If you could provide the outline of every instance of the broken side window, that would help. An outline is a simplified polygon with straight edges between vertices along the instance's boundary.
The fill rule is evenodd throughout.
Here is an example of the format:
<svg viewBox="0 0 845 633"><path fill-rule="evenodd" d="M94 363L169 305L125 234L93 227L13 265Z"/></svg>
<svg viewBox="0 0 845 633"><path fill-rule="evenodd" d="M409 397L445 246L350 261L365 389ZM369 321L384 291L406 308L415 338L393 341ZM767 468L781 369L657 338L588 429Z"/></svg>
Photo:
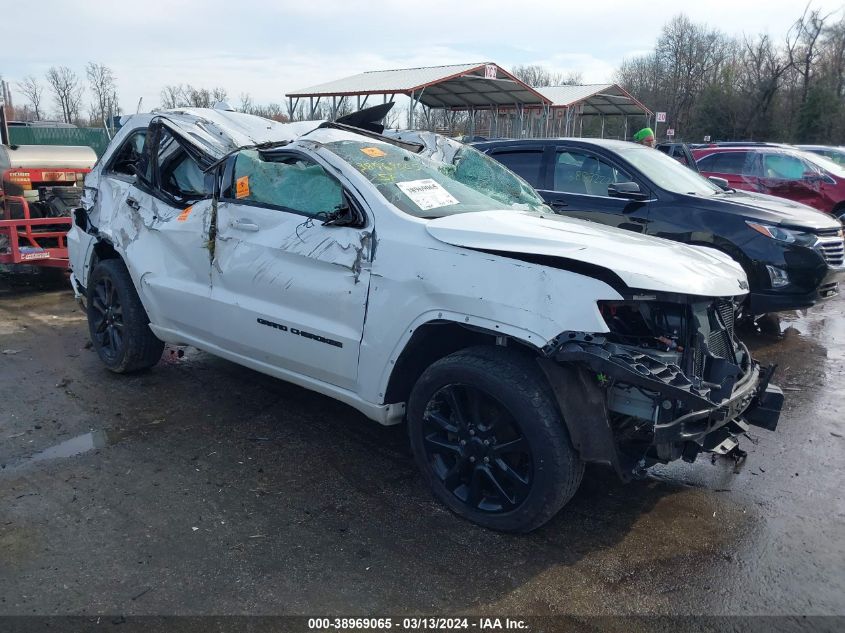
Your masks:
<svg viewBox="0 0 845 633"><path fill-rule="evenodd" d="M213 187L213 175L204 173L198 164L185 150L175 137L165 128L161 128L157 150L157 155L160 190L177 201L181 202L203 198L211 195Z"/></svg>
<svg viewBox="0 0 845 633"><path fill-rule="evenodd" d="M125 140L115 154L110 166L109 171L113 173L133 177L137 174L139 163L143 154L147 133L146 129L133 133Z"/></svg>
<svg viewBox="0 0 845 633"><path fill-rule="evenodd" d="M314 217L320 214L329 214L345 206L342 186L318 164L300 156L263 154L254 150L246 150L237 154L235 161L233 183L224 196L231 199L253 202L259 205L293 212Z"/></svg>

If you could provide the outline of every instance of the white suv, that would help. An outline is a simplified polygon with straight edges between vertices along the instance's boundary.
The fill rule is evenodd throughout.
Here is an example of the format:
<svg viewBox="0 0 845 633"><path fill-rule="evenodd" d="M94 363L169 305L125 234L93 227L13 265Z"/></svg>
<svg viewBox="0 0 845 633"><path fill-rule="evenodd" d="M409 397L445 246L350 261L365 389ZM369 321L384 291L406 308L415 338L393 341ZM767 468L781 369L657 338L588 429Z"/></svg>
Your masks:
<svg viewBox="0 0 845 633"><path fill-rule="evenodd" d="M525 181L476 150L430 133L379 134L336 123L282 124L235 112L191 109L131 116L85 182L85 194L68 237L74 289L86 307L93 345L107 368L119 373L148 369L158 362L165 342L186 344L341 400L384 425L407 421L414 457L437 497L458 514L492 529L530 531L551 518L577 490L585 462L606 463L626 480L656 462L695 458L700 451L730 452L749 423L774 430L783 396L733 333L734 301L748 290L743 270L724 254L554 215Z"/></svg>

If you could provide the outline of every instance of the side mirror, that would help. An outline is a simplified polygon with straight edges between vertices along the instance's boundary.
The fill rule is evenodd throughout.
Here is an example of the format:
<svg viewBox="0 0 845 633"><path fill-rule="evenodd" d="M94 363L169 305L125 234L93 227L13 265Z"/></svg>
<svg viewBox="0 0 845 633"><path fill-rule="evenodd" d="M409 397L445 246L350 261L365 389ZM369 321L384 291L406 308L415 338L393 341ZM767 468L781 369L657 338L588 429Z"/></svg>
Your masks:
<svg viewBox="0 0 845 633"><path fill-rule="evenodd" d="M707 179L719 187L724 191L730 191L731 189L728 180L723 178L714 176L711 176Z"/></svg>
<svg viewBox="0 0 845 633"><path fill-rule="evenodd" d="M635 200L642 200L646 198L646 194L642 192L639 185L634 182L621 182L617 183L612 183L607 186L608 196L613 197Z"/></svg>
<svg viewBox="0 0 845 633"><path fill-rule="evenodd" d="M323 226L356 226L363 224L363 220L356 208L352 205L347 203L332 211L323 213L324 219L322 223Z"/></svg>

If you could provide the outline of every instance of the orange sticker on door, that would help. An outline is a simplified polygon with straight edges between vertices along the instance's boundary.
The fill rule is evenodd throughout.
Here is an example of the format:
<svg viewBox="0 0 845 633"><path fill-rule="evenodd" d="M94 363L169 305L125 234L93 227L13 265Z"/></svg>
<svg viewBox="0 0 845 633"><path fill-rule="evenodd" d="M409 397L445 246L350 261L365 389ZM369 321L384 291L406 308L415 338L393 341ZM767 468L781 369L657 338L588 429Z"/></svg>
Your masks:
<svg viewBox="0 0 845 633"><path fill-rule="evenodd" d="M185 222L188 218L193 210L193 206L189 206L182 211L177 218L177 222Z"/></svg>
<svg viewBox="0 0 845 633"><path fill-rule="evenodd" d="M249 182L249 176L244 176L236 179L236 198L239 199L247 197L250 195Z"/></svg>
<svg viewBox="0 0 845 633"><path fill-rule="evenodd" d="M360 149L360 151L367 155L371 157L382 157L387 154L383 151L375 147L365 147Z"/></svg>

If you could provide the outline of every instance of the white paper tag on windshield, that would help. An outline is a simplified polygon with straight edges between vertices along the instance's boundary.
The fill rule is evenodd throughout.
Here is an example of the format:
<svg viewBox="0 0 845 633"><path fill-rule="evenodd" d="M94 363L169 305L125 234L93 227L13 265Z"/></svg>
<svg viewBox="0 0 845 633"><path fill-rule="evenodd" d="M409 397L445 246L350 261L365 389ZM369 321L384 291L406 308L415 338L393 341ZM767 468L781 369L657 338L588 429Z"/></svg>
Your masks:
<svg viewBox="0 0 845 633"><path fill-rule="evenodd" d="M426 210L457 204L458 200L455 198L444 188L433 179L422 179L418 180L401 182L394 183L421 209Z"/></svg>

